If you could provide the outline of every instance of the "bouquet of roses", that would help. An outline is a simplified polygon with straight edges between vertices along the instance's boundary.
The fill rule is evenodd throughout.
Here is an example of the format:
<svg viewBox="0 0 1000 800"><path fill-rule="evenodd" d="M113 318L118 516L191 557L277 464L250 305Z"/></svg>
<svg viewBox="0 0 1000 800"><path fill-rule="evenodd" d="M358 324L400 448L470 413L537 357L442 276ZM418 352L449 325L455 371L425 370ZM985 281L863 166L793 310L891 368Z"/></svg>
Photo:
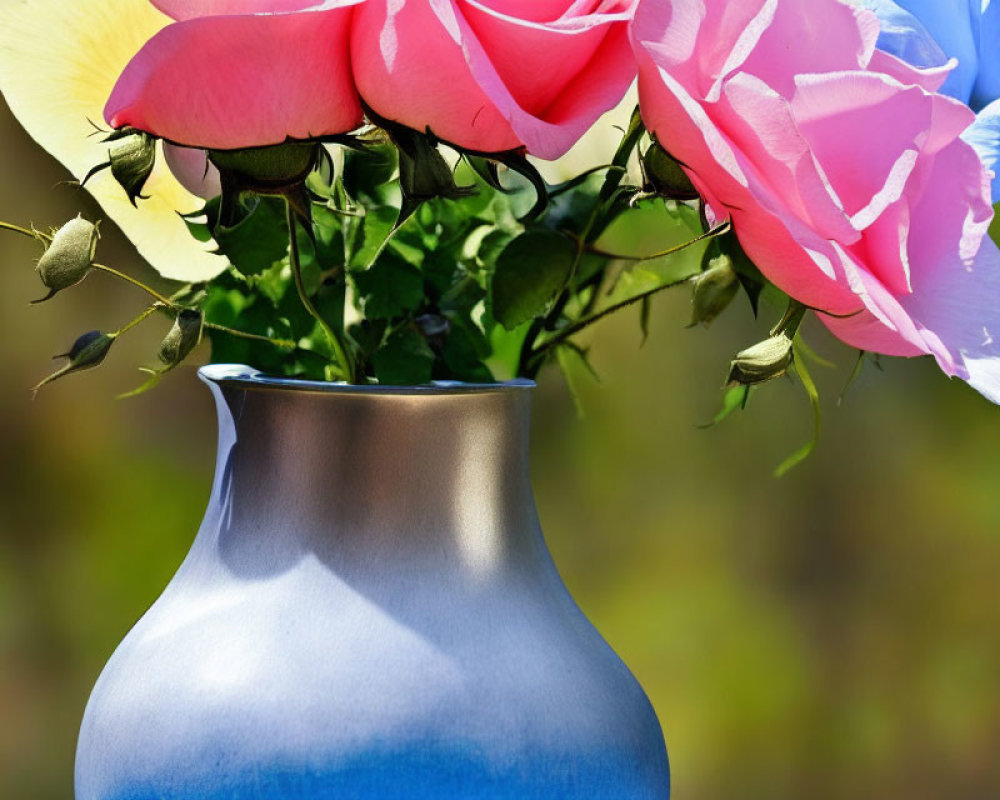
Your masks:
<svg viewBox="0 0 1000 800"><path fill-rule="evenodd" d="M213 362L242 362L274 375L405 386L437 380L480 382L534 376L550 359L564 365L588 358L576 335L613 312L636 306L645 326L652 296L673 286L692 287L693 324L708 324L743 293L754 312L773 316L771 336L738 351L729 368L724 411L744 406L752 387L787 374L797 377L818 409L800 325L809 313L863 355L932 356L942 370L1000 402L1000 251L990 236L1000 133L1000 14L994 5L947 15L937 0L535 0L88 0L68 6L56 0L7 0L0 12L0 87L13 112L43 146L68 166L160 274L178 283L162 292L99 262L97 224L78 218L53 231L4 224L41 242L38 274L51 297L97 271L135 283L149 302L124 326L79 337L54 378L100 364L119 337L137 324L167 316L159 361L142 390L189 357L204 335L211 340ZM655 252L624 252L605 243L624 219L639 218L662 238ZM542 162L559 160L586 135L594 163L557 178ZM612 140L602 115L620 103L638 76L638 107Z"/></svg>

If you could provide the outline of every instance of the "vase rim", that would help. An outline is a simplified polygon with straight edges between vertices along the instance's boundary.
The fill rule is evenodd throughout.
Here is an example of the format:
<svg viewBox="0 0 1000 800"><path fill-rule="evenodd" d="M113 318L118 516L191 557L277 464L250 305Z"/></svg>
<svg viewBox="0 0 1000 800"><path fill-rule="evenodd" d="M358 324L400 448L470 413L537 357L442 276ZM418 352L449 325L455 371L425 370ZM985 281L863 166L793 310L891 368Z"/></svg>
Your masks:
<svg viewBox="0 0 1000 800"><path fill-rule="evenodd" d="M295 390L315 393L377 395L411 395L415 396L496 393L529 389L533 389L536 385L534 381L527 379L517 379L492 383L470 383L458 381L434 381L428 384L408 386L402 385L359 385L342 382L330 382L270 376L254 368L239 364L210 364L200 367L197 374L204 383L254 390Z"/></svg>

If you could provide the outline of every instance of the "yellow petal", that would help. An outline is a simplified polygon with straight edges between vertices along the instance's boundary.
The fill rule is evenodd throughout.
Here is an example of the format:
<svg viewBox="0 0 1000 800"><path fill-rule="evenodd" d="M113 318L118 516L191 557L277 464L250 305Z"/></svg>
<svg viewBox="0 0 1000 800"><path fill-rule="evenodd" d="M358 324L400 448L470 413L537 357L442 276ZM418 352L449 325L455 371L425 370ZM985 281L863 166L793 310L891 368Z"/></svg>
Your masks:
<svg viewBox="0 0 1000 800"><path fill-rule="evenodd" d="M34 139L70 170L76 179L81 180L92 167L108 160L108 148L94 132L93 123L103 125L103 106L124 66L149 38L171 21L145 0L0 0L0 90L15 116ZM86 187L137 248L140 254L164 277L186 281L202 281L212 278L228 266L225 258L210 252L213 243L200 243L191 236L179 214L197 212L204 202L184 189L170 173L161 157L144 190L150 199L138 201L138 209L134 208L107 169L88 180Z"/></svg>

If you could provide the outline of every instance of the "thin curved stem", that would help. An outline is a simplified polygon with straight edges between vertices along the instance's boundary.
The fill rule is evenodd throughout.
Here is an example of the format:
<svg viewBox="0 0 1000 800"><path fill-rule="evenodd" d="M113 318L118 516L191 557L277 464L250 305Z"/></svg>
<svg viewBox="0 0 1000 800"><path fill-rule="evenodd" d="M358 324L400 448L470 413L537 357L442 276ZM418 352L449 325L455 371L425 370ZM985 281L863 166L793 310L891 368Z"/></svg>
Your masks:
<svg viewBox="0 0 1000 800"><path fill-rule="evenodd" d="M623 260L637 262L642 262L661 258L678 253L698 243L725 233L729 230L730 224L728 221L696 237L681 244L653 254L638 256L611 253L590 246L586 247L586 252L613 260Z"/></svg>
<svg viewBox="0 0 1000 800"><path fill-rule="evenodd" d="M305 289L301 271L301 262L297 238L295 214L291 204L286 199L286 221L289 233L290 247L290 264L297 292L303 305L308 313L317 321L327 338L338 362L345 378L348 383L354 383L354 373L353 366L344 347L331 327L322 316L309 297Z"/></svg>
<svg viewBox="0 0 1000 800"><path fill-rule="evenodd" d="M262 335L242 331L207 321L202 324L204 328L213 330L228 334L238 338L268 343L280 347L293 349L298 347L297 343L290 340L273 338Z"/></svg>
<svg viewBox="0 0 1000 800"><path fill-rule="evenodd" d="M128 323L110 335L115 339L137 326L162 307L157 303L150 306L139 315Z"/></svg>
<svg viewBox="0 0 1000 800"><path fill-rule="evenodd" d="M552 337L533 350L528 361L529 366L537 366L542 358L551 350L593 324L621 309L625 308L668 289L677 287L689 282L691 275L682 279L666 284L636 295L606 308L597 313L575 322L561 329Z"/></svg>
<svg viewBox="0 0 1000 800"><path fill-rule="evenodd" d="M103 264L97 263L93 263L92 268L112 275L142 290L168 308L175 309L180 308L177 304L142 282L118 270Z"/></svg>
<svg viewBox="0 0 1000 800"><path fill-rule="evenodd" d="M52 236L41 231L25 228L9 223L0 221L0 229L17 233L35 239L42 239L46 241L52 241Z"/></svg>

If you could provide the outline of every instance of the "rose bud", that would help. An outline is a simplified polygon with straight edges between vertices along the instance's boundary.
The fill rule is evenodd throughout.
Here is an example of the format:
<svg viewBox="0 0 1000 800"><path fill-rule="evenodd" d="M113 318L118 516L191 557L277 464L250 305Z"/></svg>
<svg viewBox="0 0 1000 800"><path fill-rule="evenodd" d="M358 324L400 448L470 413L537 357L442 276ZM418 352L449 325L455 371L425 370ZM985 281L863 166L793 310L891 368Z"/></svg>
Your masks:
<svg viewBox="0 0 1000 800"><path fill-rule="evenodd" d="M39 303L49 299L58 292L82 281L91 270L96 252L97 241L99 237L98 226L79 216L64 225L57 231L45 252L39 260L36 269L43 284L50 290L48 295L34 302Z"/></svg>
<svg viewBox="0 0 1000 800"><path fill-rule="evenodd" d="M642 161L642 168L646 184L643 190L662 197L679 201L695 200L700 196L688 176L677 161L671 156L654 140L643 156Z"/></svg>
<svg viewBox="0 0 1000 800"><path fill-rule="evenodd" d="M116 338L118 334L106 334L99 331L91 331L79 337L73 345L69 352L55 357L69 359L66 365L44 379L33 388L35 393L44 386L71 373L88 369L99 366L104 360Z"/></svg>
<svg viewBox="0 0 1000 800"><path fill-rule="evenodd" d="M737 294L739 287L738 277L733 267L732 259L724 254L711 259L706 270L693 278L692 305L692 318L688 327L693 327L700 323L707 326L728 306Z"/></svg>
<svg viewBox="0 0 1000 800"><path fill-rule="evenodd" d="M280 145L227 151L214 150L209 152L209 159L218 168L224 179L235 182L240 190L262 193L280 193L283 189L302 183L314 168L320 153L320 146L311 142L291 142Z"/></svg>
<svg viewBox="0 0 1000 800"><path fill-rule="evenodd" d="M793 361L792 341L786 334L782 333L773 336L739 353L732 362L726 386L741 385L746 386L763 383L784 375Z"/></svg>
<svg viewBox="0 0 1000 800"><path fill-rule="evenodd" d="M156 139L147 133L133 129L125 128L110 136L111 147L109 153L109 162L113 177L125 191L131 203L135 207L137 199L146 199L142 191L155 166L156 152Z"/></svg>
<svg viewBox="0 0 1000 800"><path fill-rule="evenodd" d="M177 366L190 354L201 341L203 326L203 317L201 312L189 309L184 309L177 316L172 327L161 344L158 358L169 367Z"/></svg>

